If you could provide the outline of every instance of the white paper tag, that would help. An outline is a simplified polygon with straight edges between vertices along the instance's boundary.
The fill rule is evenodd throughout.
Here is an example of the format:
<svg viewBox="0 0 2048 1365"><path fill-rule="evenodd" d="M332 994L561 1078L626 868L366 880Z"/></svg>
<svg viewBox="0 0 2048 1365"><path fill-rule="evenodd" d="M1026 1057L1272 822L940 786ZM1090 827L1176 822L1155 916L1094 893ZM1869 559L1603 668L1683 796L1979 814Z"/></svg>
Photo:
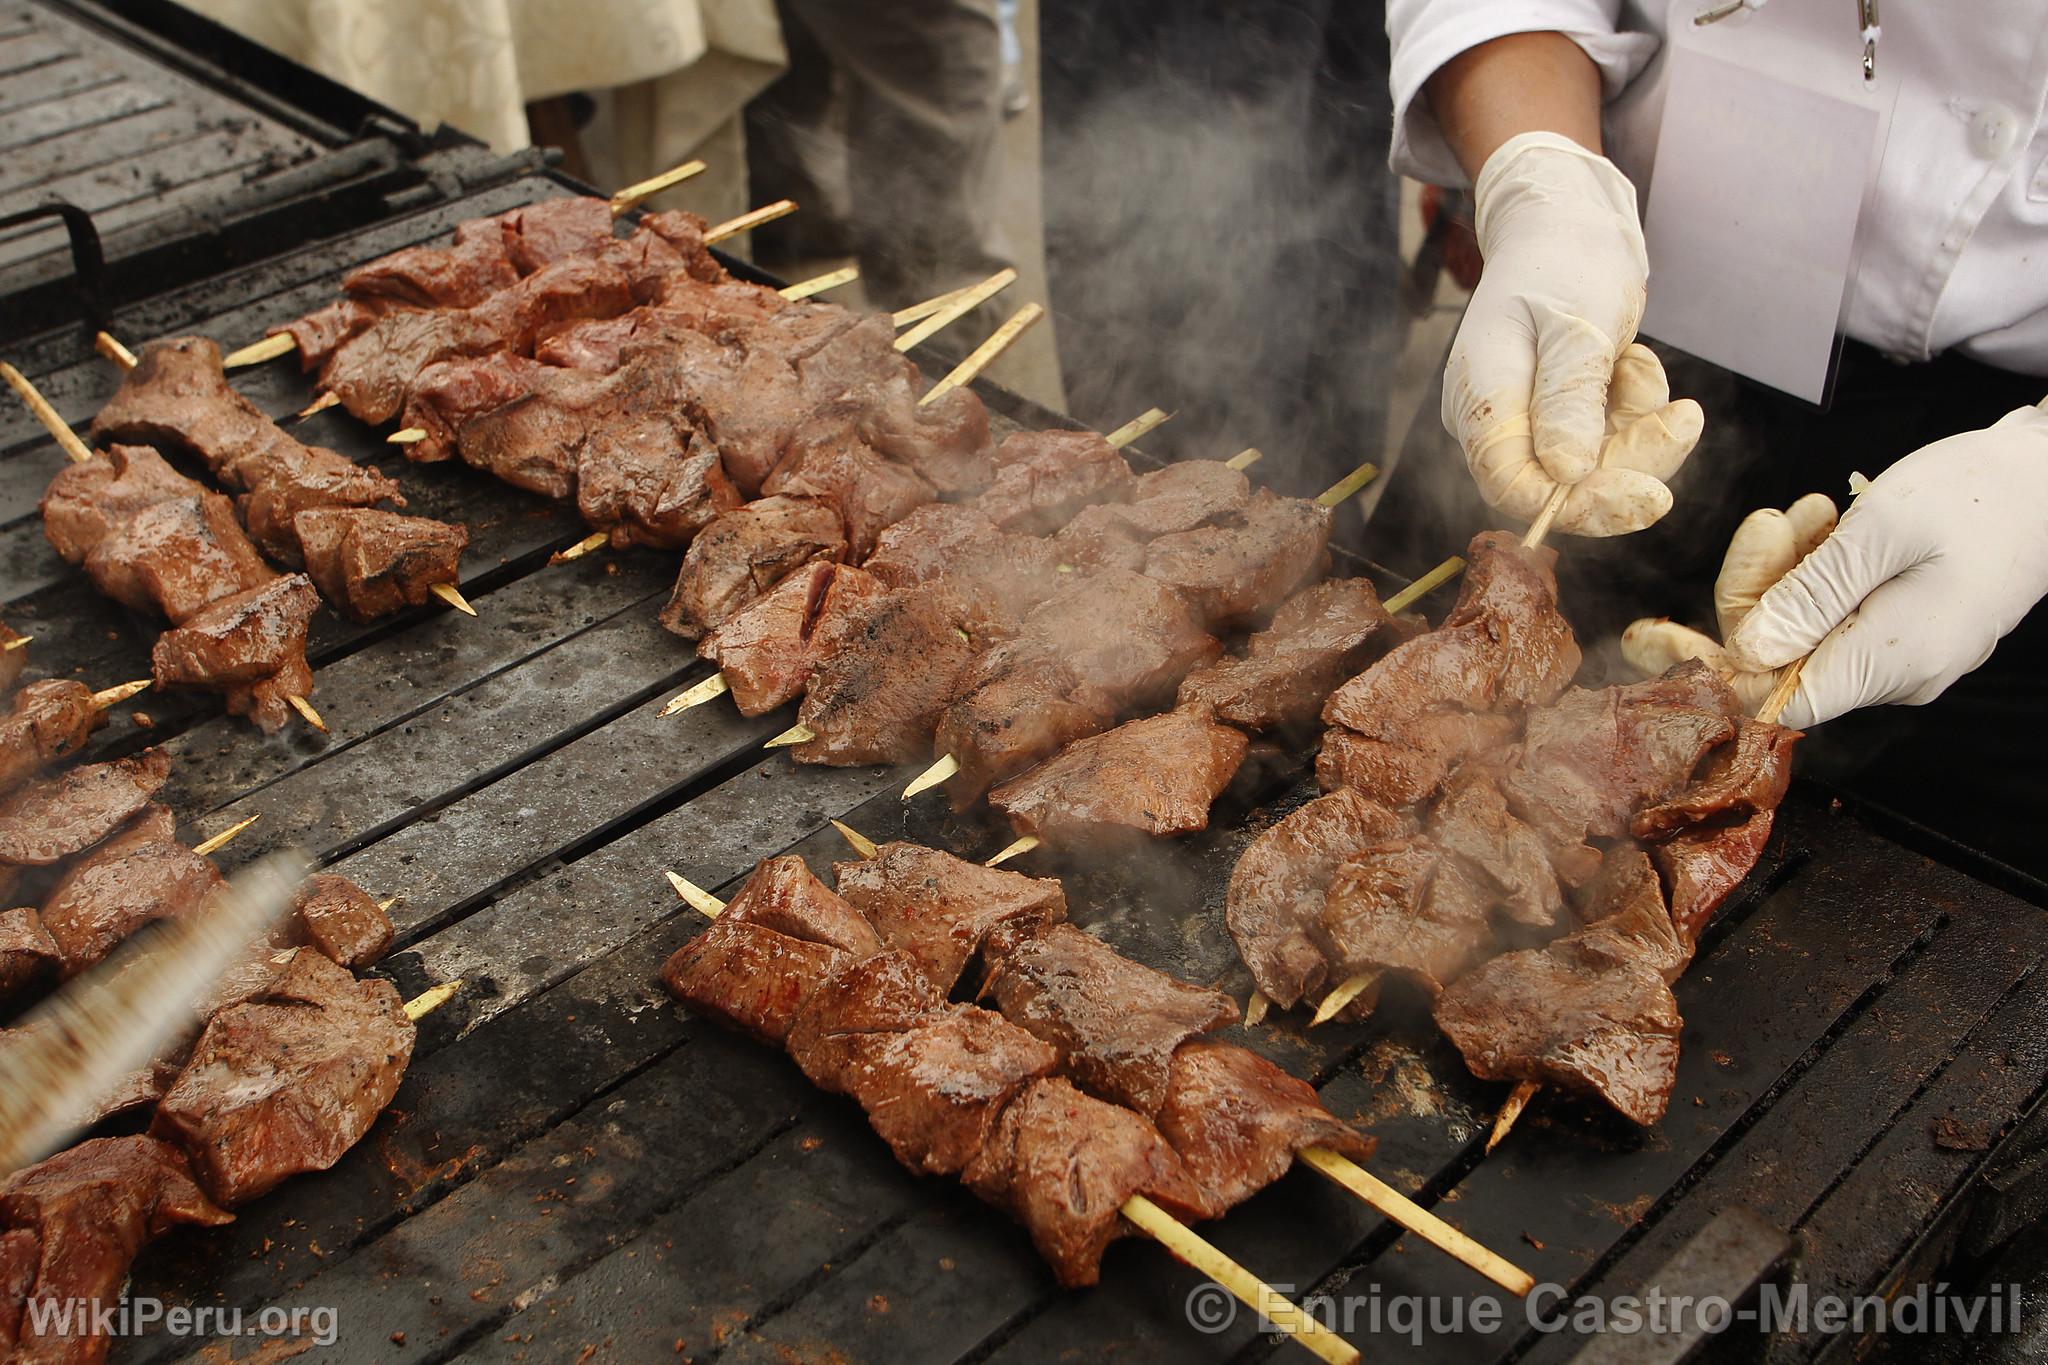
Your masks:
<svg viewBox="0 0 2048 1365"><path fill-rule="evenodd" d="M1651 272L1643 333L1810 402L1823 402L1853 273L1857 225L1883 149L1895 83L1863 81L1860 44L1843 5L1777 4L1720 24L1696 26L1697 0L1675 0L1671 6L1664 105L1645 229Z"/></svg>

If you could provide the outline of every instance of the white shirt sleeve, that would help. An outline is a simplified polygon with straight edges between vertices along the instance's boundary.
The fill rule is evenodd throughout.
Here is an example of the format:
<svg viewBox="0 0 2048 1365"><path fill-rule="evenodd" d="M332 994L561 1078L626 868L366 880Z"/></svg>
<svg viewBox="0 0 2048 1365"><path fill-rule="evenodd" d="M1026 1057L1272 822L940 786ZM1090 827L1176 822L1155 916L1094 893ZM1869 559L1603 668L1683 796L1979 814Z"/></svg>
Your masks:
<svg viewBox="0 0 2048 1365"><path fill-rule="evenodd" d="M1451 151L1421 90L1427 80L1451 58L1483 42L1518 32L1559 31L1577 43L1600 68L1604 100L1612 100L1650 61L1660 41L1653 34L1620 32L1618 25L1623 0L1389 0L1386 19L1392 50L1391 85L1394 104L1394 131L1389 163L1396 172L1433 184L1462 187L1469 182Z"/></svg>

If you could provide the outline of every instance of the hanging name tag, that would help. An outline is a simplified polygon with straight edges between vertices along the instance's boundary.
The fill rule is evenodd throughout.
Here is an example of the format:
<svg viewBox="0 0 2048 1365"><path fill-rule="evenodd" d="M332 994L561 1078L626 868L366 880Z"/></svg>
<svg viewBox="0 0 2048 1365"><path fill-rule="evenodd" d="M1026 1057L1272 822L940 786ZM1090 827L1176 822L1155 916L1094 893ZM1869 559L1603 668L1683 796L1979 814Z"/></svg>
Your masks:
<svg viewBox="0 0 2048 1365"><path fill-rule="evenodd" d="M1863 80L1860 36L1853 30L1847 4L1784 0L1715 24L1695 25L1700 0L1674 0L1669 12L1666 87L1645 228L1651 274L1643 333L1813 403L1825 402L1854 272L1857 227L1881 157L1897 86L1880 58L1877 81Z"/></svg>

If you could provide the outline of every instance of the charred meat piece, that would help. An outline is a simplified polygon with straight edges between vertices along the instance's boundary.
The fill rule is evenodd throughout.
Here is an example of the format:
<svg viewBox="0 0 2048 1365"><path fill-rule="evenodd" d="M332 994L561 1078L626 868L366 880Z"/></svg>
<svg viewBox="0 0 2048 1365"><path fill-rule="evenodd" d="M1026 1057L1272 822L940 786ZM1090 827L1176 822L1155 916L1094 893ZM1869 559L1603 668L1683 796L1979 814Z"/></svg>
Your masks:
<svg viewBox="0 0 2048 1365"><path fill-rule="evenodd" d="M859 623L870 604L886 590L880 582L859 569L827 561L810 563L783 579L776 587L707 634L699 645L699 655L718 664L740 713L747 716L758 716L801 696L818 661L833 655Z"/></svg>
<svg viewBox="0 0 2048 1365"><path fill-rule="evenodd" d="M1025 771L1077 741L1102 731L1113 723L1119 709L1111 697L1081 680L1067 664L1053 657L1028 656L1009 659L1006 667L948 705L939 721L935 738L936 751L952 756L960 768L948 785L955 809L966 809L993 785Z"/></svg>
<svg viewBox="0 0 2048 1365"><path fill-rule="evenodd" d="M153 1132L184 1147L206 1191L220 1204L234 1208L266 1193L294 1174L328 1169L364 1135L395 1094L411 1059L416 1033L391 982L354 977L314 950L295 951L264 990L213 1015L180 1076L158 1105Z"/></svg>
<svg viewBox="0 0 2048 1365"><path fill-rule="evenodd" d="M1302 1150L1318 1146L1361 1161L1370 1156L1377 1144L1334 1116L1321 1102L1314 1088L1245 1048L1203 1039L1190 1039L1173 1054L1167 1098L1154 1119L1206 1201L1208 1217L1217 1217L1282 1177Z"/></svg>
<svg viewBox="0 0 2048 1365"><path fill-rule="evenodd" d="M1398 641L1405 632L1385 611L1369 581L1361 578L1328 581L1314 585L1290 599L1275 614L1269 628L1252 636L1242 657L1226 657L1184 678L1177 695L1180 706L1209 706L1218 719L1254 732L1311 725L1331 692Z"/></svg>
<svg viewBox="0 0 2048 1365"><path fill-rule="evenodd" d="M836 948L857 960L881 951L884 945L866 918L813 875L801 857L785 855L762 860L719 918L756 924L793 938Z"/></svg>
<svg viewBox="0 0 2048 1365"><path fill-rule="evenodd" d="M994 453L995 478L972 505L1000 528L1030 535L1046 535L1067 524L1081 509L1095 503L1129 501L1138 481L1117 450L1096 432L1051 430L1015 433L1003 441Z"/></svg>
<svg viewBox="0 0 2048 1365"><path fill-rule="evenodd" d="M957 387L925 403L912 392L922 387L921 378L880 391L870 389L861 394L864 403L863 438L881 455L916 472L943 497L960 497L980 494L994 476L988 413L980 397L968 387Z"/></svg>
<svg viewBox="0 0 2048 1365"><path fill-rule="evenodd" d="M92 690L77 681L52 679L32 682L15 693L8 714L0 720L0 795L14 789L48 764L77 752L94 729L104 722L104 714L94 706Z"/></svg>
<svg viewBox="0 0 2048 1365"><path fill-rule="evenodd" d="M846 630L840 648L815 666L797 719L814 737L794 747L793 756L800 762L844 766L924 760L931 756L934 731L944 710L955 699L975 653L959 620L943 597L927 587L896 591L874 599L860 619Z"/></svg>
<svg viewBox="0 0 2048 1365"><path fill-rule="evenodd" d="M1626 836L1635 812L1665 800L1684 787L1709 750L1734 738L1739 707L1731 690L1702 663L1694 659L1677 665L1656 680L1595 690L1573 689L1554 705L1529 713L1521 756L1502 784L1513 806L1557 848L1569 850L1591 837Z"/></svg>
<svg viewBox="0 0 2048 1365"><path fill-rule="evenodd" d="M1433 994L1481 959L1495 946L1490 897L1460 864L1422 837L1394 840L1363 852L1339 868L1332 881L1322 917L1322 932L1331 949L1333 975L1342 980L1363 973L1405 975Z"/></svg>
<svg viewBox="0 0 2048 1365"><path fill-rule="evenodd" d="M661 615L661 623L672 632L693 640L723 623L806 563L844 558L848 546L837 510L823 500L782 496L762 498L715 518L691 541L670 600Z"/></svg>
<svg viewBox="0 0 2048 1365"><path fill-rule="evenodd" d="M86 462L67 465L52 478L40 503L46 537L59 555L71 564L82 564L98 543L140 511L164 502L199 498L207 494L205 486L176 471L153 448L115 444Z"/></svg>
<svg viewBox="0 0 2048 1365"><path fill-rule="evenodd" d="M1058 847L1081 849L1117 844L1135 836L1168 837L1206 829L1212 801L1231 784L1250 744L1242 732L1214 721L1206 713L1182 710L1135 720L1075 742L1036 767L992 790L989 804L1008 817L1020 834L1032 834Z"/></svg>
<svg viewBox="0 0 2048 1365"><path fill-rule="evenodd" d="M1655 840L1699 824L1739 822L1776 808L1790 785L1792 748L1803 736L1801 732L1738 716L1736 740L1712 751L1693 782L1670 800L1638 812L1630 824L1633 834L1640 839Z"/></svg>
<svg viewBox="0 0 2048 1365"><path fill-rule="evenodd" d="M1004 1017L1054 1047L1062 1058L1062 1072L1090 1093L1153 1117L1166 1101L1174 1052L1187 1040L1235 1022L1236 1003L1223 993L1193 986L1130 959L1071 924L1011 923L991 932L985 951L989 967L981 998L992 998Z"/></svg>
<svg viewBox="0 0 2048 1365"><path fill-rule="evenodd" d="M1587 927L1545 947L1504 954L1468 973L1438 997L1434 1017L1477 1076L1491 1080L1528 1080L1597 1096L1637 1124L1651 1125L1664 1115L1675 1079L1682 1022L1669 986L1691 952L1675 938L1656 873L1639 849L1611 852L1594 884Z"/></svg>
<svg viewBox="0 0 2048 1365"><path fill-rule="evenodd" d="M1342 788L1304 804L1260 835L1246 850L1233 870L1227 897L1227 921L1232 937L1260 990L1280 1008L1290 1008L1322 990L1328 979L1328 964L1319 943L1323 905L1338 868L1370 848L1413 834L1411 821L1352 788Z"/></svg>
<svg viewBox="0 0 2048 1365"><path fill-rule="evenodd" d="M876 549L862 565L867 572L890 587L929 586L943 596L974 640L1000 639L1016 633L1026 613L1072 583L1069 576L1060 572L1057 552L1046 539L1002 530L973 507L957 504L931 504L918 508L879 534Z"/></svg>
<svg viewBox="0 0 2048 1365"><path fill-rule="evenodd" d="M1101 1259L1111 1241L1129 1231L1119 1212L1133 1195L1144 1195L1177 1217L1193 1221L1202 1217L1207 1203L1167 1141L1149 1121L1131 1111L1085 1095L1062 1079L1036 1081L1003 1112L1001 1121L963 1177L970 1190L1022 1222L1063 1287L1078 1288L1098 1283Z"/></svg>
<svg viewBox="0 0 2048 1365"><path fill-rule="evenodd" d="M985 867L930 848L902 841L883 845L874 859L834 864L839 894L872 924L886 946L910 953L942 994L950 992L989 934L1007 923L1051 924L1066 919L1066 902L1059 882Z"/></svg>
<svg viewBox="0 0 2048 1365"><path fill-rule="evenodd" d="M529 357L500 352L437 362L415 376L403 413L403 425L425 434L404 448L408 461L434 464L458 457L520 488L558 499L571 496L576 452L583 440L584 411L596 408L609 418L605 377L556 369Z"/></svg>
<svg viewBox="0 0 2048 1365"><path fill-rule="evenodd" d="M54 978L62 961L61 949L43 926L38 911L30 906L0 910L0 1002L5 1002Z"/></svg>
<svg viewBox="0 0 2048 1365"><path fill-rule="evenodd" d="M771 317L795 307L841 316L848 326L854 319L831 305L793 304L772 290L746 282L729 280L721 283L669 288L660 303L644 305L617 317L576 321L554 332L535 346L535 358L551 365L603 373L618 368L628 351L658 347L695 334L715 342L738 342Z"/></svg>
<svg viewBox="0 0 2048 1365"><path fill-rule="evenodd" d="M114 835L71 864L44 901L41 914L44 928L59 949L59 973L68 980L102 961L137 930L158 920L182 918L198 912L222 880L210 861L177 843L174 817L165 807L151 804Z"/></svg>
<svg viewBox="0 0 2048 1365"><path fill-rule="evenodd" d="M1147 543L1157 537L1189 531L1243 511L1251 499L1250 485L1243 474L1217 461L1185 461L1137 477L1129 502L1105 502L1084 507L1050 538L1064 564L1079 568L1121 567L1139 572L1144 568Z"/></svg>
<svg viewBox="0 0 2048 1365"><path fill-rule="evenodd" d="M169 778L170 760L164 750L153 748L130 758L75 767L57 776L30 781L0 801L0 862L25 866L47 866L99 843L142 809Z"/></svg>
<svg viewBox="0 0 2048 1365"><path fill-rule="evenodd" d="M380 960L392 945L396 932L386 913L369 894L343 875L323 873L309 877L294 896L292 918L281 934L280 947L310 946L337 965L354 969L366 968Z"/></svg>
<svg viewBox="0 0 2048 1365"><path fill-rule="evenodd" d="M1309 500L1280 497L1261 489L1245 507L1212 525L1159 537L1148 545L1144 574L1178 591L1211 629L1235 628L1267 620L1280 603L1327 570L1331 512Z"/></svg>
<svg viewBox="0 0 2048 1365"><path fill-rule="evenodd" d="M350 619L365 623L409 605L418 606L430 601L432 585L459 582L459 558L469 539L466 528L422 517L410 517L374 509L326 508L299 512L293 524L307 574L325 598Z"/></svg>
<svg viewBox="0 0 2048 1365"><path fill-rule="evenodd" d="M1514 536L1489 531L1474 538L1467 550L1468 567L1457 603L1438 629L1405 642L1332 694L1323 711L1324 722L1352 733L1328 738L1317 769L1325 787L1353 781L1386 805L1402 806L1428 798L1463 758L1500 741L1522 708L1550 704L1566 689L1582 658L1568 624L1559 613L1551 550L1526 551ZM1491 713L1504 719L1492 723L1467 719Z"/></svg>
<svg viewBox="0 0 2048 1365"><path fill-rule="evenodd" d="M1652 846L1651 855L1669 890L1673 927L1682 942L1694 945L1714 914L1757 865L1767 844L1774 821L1774 812L1764 809L1735 824L1698 826Z"/></svg>
<svg viewBox="0 0 2048 1365"><path fill-rule="evenodd" d="M49 1304L63 1320L66 1305L115 1309L135 1257L145 1245L176 1226L218 1226L233 1220L203 1194L177 1148L142 1135L85 1141L0 1182L0 1348L8 1360L53 1365L85 1365L105 1359L111 1342L93 1331L89 1320L67 1332L43 1334L32 1304Z"/></svg>
<svg viewBox="0 0 2048 1365"><path fill-rule="evenodd" d="M1088 574L1025 614L1014 638L1000 643L977 662L972 686L1029 658L1063 661L1081 686L1095 689L1124 710L1144 708L1170 697L1186 673L1217 658L1221 644L1206 632L1174 591L1145 576L1119 570Z"/></svg>
<svg viewBox="0 0 2048 1365"><path fill-rule="evenodd" d="M890 951L841 968L803 1004L787 1038L790 1055L807 1077L822 1089L854 1098L904 1167L922 1174L955 1174L979 1157L1007 1103L1033 1080L1050 1075L1058 1063L1054 1050L994 1012L969 1005L949 1005L909 955Z"/></svg>
<svg viewBox="0 0 2048 1365"><path fill-rule="evenodd" d="M229 713L249 716L265 733L277 731L288 719L287 697L309 694L313 679L304 655L307 629L321 599L307 577L295 573L220 599L158 638L152 657L158 686L188 686L224 693Z"/></svg>
<svg viewBox="0 0 2048 1365"><path fill-rule="evenodd" d="M176 625L225 597L256 588L275 579L235 520L231 504L223 495L208 493L195 498L163 502L137 512L99 541L83 563L87 574L105 595L135 611L159 614Z"/></svg>
<svg viewBox="0 0 2048 1365"><path fill-rule="evenodd" d="M837 967L849 960L848 955L829 945L798 939L757 923L721 915L710 927L671 956L662 969L663 984L673 996L700 1013L759 1040L780 1046L784 1042L800 1007Z"/></svg>
<svg viewBox="0 0 2048 1365"><path fill-rule="evenodd" d="M1564 908L1561 891L1541 837L1512 813L1501 788L1499 773L1483 764L1471 764L1454 775L1427 819L1430 837L1445 856L1456 860L1472 882L1487 888L1497 909L1518 923L1544 928L1556 925Z"/></svg>
<svg viewBox="0 0 2048 1365"><path fill-rule="evenodd" d="M882 457L859 433L862 411L854 400L843 399L822 409L792 437L787 453L762 486L763 494L816 498L836 508L845 530L849 558L858 563L874 549L881 531L936 496L934 488L911 469Z"/></svg>

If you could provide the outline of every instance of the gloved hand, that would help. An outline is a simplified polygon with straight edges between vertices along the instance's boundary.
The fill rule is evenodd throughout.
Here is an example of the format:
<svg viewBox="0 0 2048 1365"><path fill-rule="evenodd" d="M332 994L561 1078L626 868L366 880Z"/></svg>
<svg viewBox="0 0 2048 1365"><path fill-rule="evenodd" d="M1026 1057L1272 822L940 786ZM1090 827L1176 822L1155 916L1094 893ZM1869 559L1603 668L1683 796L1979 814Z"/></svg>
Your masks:
<svg viewBox="0 0 2048 1365"><path fill-rule="evenodd" d="M1805 495L1786 510L1760 509L1747 516L1733 535L1715 583L1714 597L1719 639L1728 638L1767 592L1830 535L1837 523L1836 505L1824 494ZM1625 659L1646 678L1658 675L1682 660L1700 659L1729 681L1746 711L1754 715L1774 687L1779 669L1749 670L1738 666L1715 637L1665 618L1642 618L1624 630L1620 646Z"/></svg>
<svg viewBox="0 0 2048 1365"><path fill-rule="evenodd" d="M1789 726L1807 727L1860 707L1884 703L1924 704L1986 660L1996 645L2048 591L2048 411L2024 407L1987 428L1944 439L1907 456L1868 485L1824 542L1767 592L1725 641L1730 661L1741 670L1774 669L1812 652L1782 721Z"/></svg>
<svg viewBox="0 0 2048 1365"><path fill-rule="evenodd" d="M1645 304L1648 263L1632 185L1612 163L1556 133L1522 133L1499 148L1483 166L1475 188L1477 230L1485 266L1455 339L1445 376L1442 420L1463 447L1469 467L1489 506L1531 522L1560 482L1574 487L1553 526L1583 537L1617 535L1650 526L1672 506L1666 483L1698 441L1704 420L1697 402L1671 399L1661 362L1633 339Z"/></svg>

